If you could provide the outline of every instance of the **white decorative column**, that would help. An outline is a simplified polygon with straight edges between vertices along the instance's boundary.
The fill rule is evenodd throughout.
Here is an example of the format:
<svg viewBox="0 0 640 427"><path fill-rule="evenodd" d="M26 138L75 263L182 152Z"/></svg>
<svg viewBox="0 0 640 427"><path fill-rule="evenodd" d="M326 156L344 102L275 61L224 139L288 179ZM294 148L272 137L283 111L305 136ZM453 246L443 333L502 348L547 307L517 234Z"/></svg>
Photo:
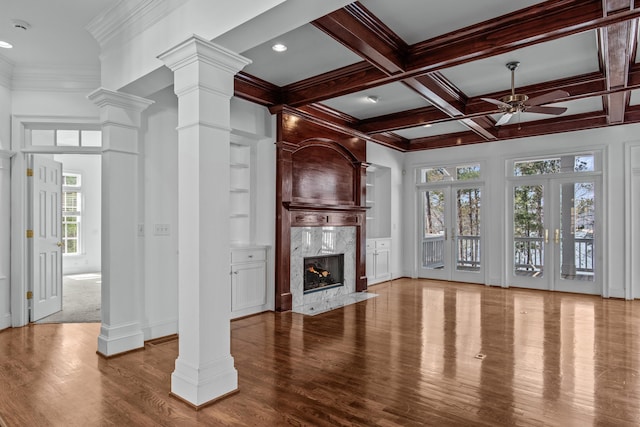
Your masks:
<svg viewBox="0 0 640 427"><path fill-rule="evenodd" d="M102 260L102 303L101 308L102 322L98 343L98 353L109 356L143 347L144 343L140 322L141 314L142 283L136 280L141 261L137 256L137 210L138 154L140 119L141 114L153 101L130 95L100 88L87 96L99 107L102 130L102 220L101 242Z"/></svg>
<svg viewBox="0 0 640 427"><path fill-rule="evenodd" d="M179 101L178 123L179 253L179 353L172 376L172 394L198 407L237 390L237 373L230 351L230 309L231 293L229 276L230 266L229 200L230 180L230 101L234 88L234 75L251 61L197 36L193 37L158 56L174 73L174 89Z"/></svg>

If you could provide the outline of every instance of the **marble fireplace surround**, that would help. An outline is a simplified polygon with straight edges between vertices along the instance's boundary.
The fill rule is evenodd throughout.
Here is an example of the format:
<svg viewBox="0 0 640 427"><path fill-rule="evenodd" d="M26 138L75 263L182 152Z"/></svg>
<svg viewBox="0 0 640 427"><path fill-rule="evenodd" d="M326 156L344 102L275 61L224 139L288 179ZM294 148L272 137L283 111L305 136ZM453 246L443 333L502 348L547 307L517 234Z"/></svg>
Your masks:
<svg viewBox="0 0 640 427"><path fill-rule="evenodd" d="M357 232L355 226L323 226L319 227L291 227L290 260L290 289L294 311L298 308L310 304L330 300L356 292L356 260ZM330 289L304 294L303 284L304 276L304 258L318 256L329 255L344 254L344 286L336 287Z"/></svg>

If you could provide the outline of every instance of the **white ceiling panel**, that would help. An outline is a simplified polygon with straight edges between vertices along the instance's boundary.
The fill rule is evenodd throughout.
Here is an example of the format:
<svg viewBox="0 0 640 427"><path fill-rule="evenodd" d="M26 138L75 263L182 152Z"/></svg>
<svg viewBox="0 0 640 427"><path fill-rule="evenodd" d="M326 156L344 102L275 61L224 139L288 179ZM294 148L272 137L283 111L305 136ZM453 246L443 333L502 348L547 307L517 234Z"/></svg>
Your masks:
<svg viewBox="0 0 640 427"><path fill-rule="evenodd" d="M0 54L16 65L24 67L50 65L69 67L78 66L99 66L99 45L85 27L98 13L116 4L118 0L55 0L22 0L20 1L2 1L0 7L0 39L12 43L14 49L1 49ZM15 29L12 23L14 19L25 21L31 26L28 30Z"/></svg>
<svg viewBox="0 0 640 427"><path fill-rule="evenodd" d="M323 104L357 118L358 119L364 119L392 113L432 105L414 91L408 88L402 83L397 82L377 87L373 89L359 92L323 101ZM378 98L378 103L373 103L367 100L367 96L374 96Z"/></svg>
<svg viewBox="0 0 640 427"><path fill-rule="evenodd" d="M591 97L573 101L551 104L547 106L568 107L567 111L561 115L562 117L603 110L602 97ZM528 113L526 112L512 117L508 124L514 124L541 120L552 119L560 116L535 113ZM491 116L497 121L501 116L501 114L496 114Z"/></svg>
<svg viewBox="0 0 640 427"><path fill-rule="evenodd" d="M294 30L242 53L241 54L254 62L242 70L278 86L282 86L361 61L362 59L315 27L310 23ZM287 46L286 52L278 53L273 51L272 46L278 42Z"/></svg>
<svg viewBox="0 0 640 427"><path fill-rule="evenodd" d="M434 136L467 131L470 129L454 120L448 122L436 123L429 127L422 126L394 131L395 134L408 139L413 139Z"/></svg>
<svg viewBox="0 0 640 427"><path fill-rule="evenodd" d="M630 105L639 105L640 103L640 90L634 90L632 91L631 92L630 101Z"/></svg>
<svg viewBox="0 0 640 427"><path fill-rule="evenodd" d="M515 74L515 84L516 88L533 84L599 71L597 43L595 31L588 31L552 41L531 46L500 55L468 63L442 70L442 74L464 93L470 97L496 92L509 89L511 84L510 72L504 64L514 61L519 61L520 65Z"/></svg>
<svg viewBox="0 0 640 427"><path fill-rule="evenodd" d="M406 0L400 1L378 0L361 0L360 2L375 15L379 17L388 27L410 45L448 33L454 30L475 24L543 2L542 0L445 0Z"/></svg>

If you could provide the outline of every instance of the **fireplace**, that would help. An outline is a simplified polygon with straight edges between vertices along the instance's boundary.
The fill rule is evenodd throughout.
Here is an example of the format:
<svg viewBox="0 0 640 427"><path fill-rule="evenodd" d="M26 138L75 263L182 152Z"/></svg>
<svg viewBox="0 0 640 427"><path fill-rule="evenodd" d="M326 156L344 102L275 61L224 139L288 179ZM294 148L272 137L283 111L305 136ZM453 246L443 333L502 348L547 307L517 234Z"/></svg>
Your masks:
<svg viewBox="0 0 640 427"><path fill-rule="evenodd" d="M329 255L325 255L309 257L305 257L303 261L304 270L303 279L303 290L304 294L312 293L317 291L326 290L344 285L344 254L333 254Z"/></svg>

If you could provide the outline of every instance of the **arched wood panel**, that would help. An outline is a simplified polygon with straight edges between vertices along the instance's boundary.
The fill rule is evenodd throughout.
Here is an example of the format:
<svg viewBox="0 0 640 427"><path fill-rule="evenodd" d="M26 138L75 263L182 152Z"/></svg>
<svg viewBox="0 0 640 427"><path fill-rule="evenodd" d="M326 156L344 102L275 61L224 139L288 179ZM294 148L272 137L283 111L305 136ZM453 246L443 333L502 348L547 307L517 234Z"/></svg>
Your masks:
<svg viewBox="0 0 640 427"><path fill-rule="evenodd" d="M351 159L330 143L317 144L313 143L300 148L292 154L292 187L291 202L296 203L327 205L355 205L355 191L356 173L360 172Z"/></svg>

